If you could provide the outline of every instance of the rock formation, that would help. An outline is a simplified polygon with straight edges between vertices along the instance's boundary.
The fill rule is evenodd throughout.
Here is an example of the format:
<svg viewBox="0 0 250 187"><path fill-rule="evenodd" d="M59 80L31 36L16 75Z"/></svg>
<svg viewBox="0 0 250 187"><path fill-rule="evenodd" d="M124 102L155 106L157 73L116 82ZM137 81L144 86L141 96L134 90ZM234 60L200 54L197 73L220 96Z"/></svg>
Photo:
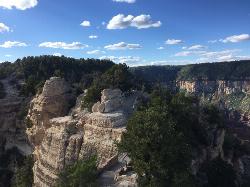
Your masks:
<svg viewBox="0 0 250 187"><path fill-rule="evenodd" d="M40 145L43 138L45 132L51 125L49 122L49 120L55 117L65 116L68 112L72 104L73 96L70 92L70 88L68 84L62 79L57 77L52 77L51 79L46 81L41 94L36 95L36 96L31 102L29 112L27 118L32 124L32 128L27 130L27 134L29 135L30 141L34 146Z"/></svg>
<svg viewBox="0 0 250 187"><path fill-rule="evenodd" d="M66 116L68 107L68 94L69 88L64 81L58 78L52 78L45 83L42 93L37 95L31 102L28 118L34 126L27 131L30 140L34 148L34 153L36 160L34 166L34 186L41 187L50 187L55 184L59 173L66 165L69 165L80 159L84 159L94 155L98 156L99 166L98 164L99 171L104 171L115 165L119 165L117 148L115 142L119 141L123 132L124 132L127 119L133 110L134 104L137 97L136 93L131 94L130 96L125 98L120 90L113 90L107 89L102 91L101 101L95 104L92 109L92 113L80 109L79 99L74 109L69 113L73 115Z"/></svg>
<svg viewBox="0 0 250 187"><path fill-rule="evenodd" d="M26 107L31 99L28 98L20 97L18 87L22 82L21 80L17 81L15 76L11 75L4 79L0 80L1 84L4 88L4 93L5 91L4 97L1 97L0 102L0 186L10 186L11 180L15 170L16 164L16 160L22 159L23 156L32 154L32 150L25 132L26 126L24 122Z"/></svg>

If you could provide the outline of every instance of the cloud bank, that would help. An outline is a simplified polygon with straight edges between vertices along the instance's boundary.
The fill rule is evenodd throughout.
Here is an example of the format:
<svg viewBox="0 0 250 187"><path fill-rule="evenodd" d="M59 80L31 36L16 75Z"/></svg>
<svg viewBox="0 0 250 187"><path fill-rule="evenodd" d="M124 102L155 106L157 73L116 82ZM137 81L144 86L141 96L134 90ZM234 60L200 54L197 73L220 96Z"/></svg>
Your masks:
<svg viewBox="0 0 250 187"><path fill-rule="evenodd" d="M105 49L110 50L128 50L139 49L143 47L139 44L129 44L124 42L120 42L120 43L108 45L104 47Z"/></svg>
<svg viewBox="0 0 250 187"><path fill-rule="evenodd" d="M0 7L7 8L5 9L10 9L15 8L20 10L24 10L35 7L38 3L38 1L36 0L0 0Z"/></svg>
<svg viewBox="0 0 250 187"><path fill-rule="evenodd" d="M39 43L39 47L51 48L60 49L71 49L69 50L83 49L88 47L88 45L80 43L81 42L64 43L66 42L44 42L40 44Z"/></svg>
<svg viewBox="0 0 250 187"><path fill-rule="evenodd" d="M138 29L145 29L153 27L159 27L163 24L159 21L152 21L150 15L144 15L144 14L134 17L136 16L130 15L126 16L122 14L118 14L111 19L107 25L107 29L113 30L116 29L125 29L129 27L134 27Z"/></svg>
<svg viewBox="0 0 250 187"><path fill-rule="evenodd" d="M2 44L0 44L0 47L2 48L6 48L21 47L27 47L28 45L26 43L17 41L7 41Z"/></svg>
<svg viewBox="0 0 250 187"><path fill-rule="evenodd" d="M136 0L113 0L113 2L119 2L126 3L130 3L131 4L136 2Z"/></svg>
<svg viewBox="0 0 250 187"><path fill-rule="evenodd" d="M248 34L243 34L239 35L236 35L230 36L224 39L220 40L221 42L226 43L236 43L245 41L250 40L250 35Z"/></svg>

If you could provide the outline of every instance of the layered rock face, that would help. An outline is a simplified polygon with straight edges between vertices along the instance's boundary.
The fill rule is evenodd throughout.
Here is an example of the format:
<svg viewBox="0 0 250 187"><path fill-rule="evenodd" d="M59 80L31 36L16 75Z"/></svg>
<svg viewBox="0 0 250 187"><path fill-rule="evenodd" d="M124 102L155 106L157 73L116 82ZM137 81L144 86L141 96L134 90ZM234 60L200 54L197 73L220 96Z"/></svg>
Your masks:
<svg viewBox="0 0 250 187"><path fill-rule="evenodd" d="M21 154L26 155L32 154L31 153L31 147L29 146L29 142L26 135L25 130L26 128L23 119L25 117L20 115L24 112L24 107L29 101L29 99L26 99L20 96L19 97L19 92L17 88L18 83L14 82L14 77L11 76L1 81L4 86L5 92L6 92L6 96L2 99L0 99L0 140L3 148L2 150L4 151L10 149L14 147L17 147Z"/></svg>
<svg viewBox="0 0 250 187"><path fill-rule="evenodd" d="M177 82L177 86L180 90L184 90L188 92L196 95L204 102L213 103L217 104L226 112L228 121L231 121L228 126L230 127L230 131L241 140L241 142L247 145L250 139L249 136L250 128L249 130L250 122L250 80L240 81L225 81L221 80L215 81L200 81L181 81ZM220 155L223 157L223 148L224 137L225 133L224 130L217 130L210 133L214 135L214 143L207 150L207 148L203 150L203 153L194 160L192 164L192 169L195 174L199 166L205 159L210 158L214 158ZM244 155L236 158L231 157L223 158L233 165L241 179L239 180L244 180L250 176L250 160L248 155ZM242 125L239 125L238 122L241 122Z"/></svg>
<svg viewBox="0 0 250 187"><path fill-rule="evenodd" d="M70 92L70 88L68 84L62 79L57 77L52 77L51 79L46 81L41 94L36 95L36 96L31 102L29 111L27 119L32 124L32 128L28 129L27 133L29 136L30 142L35 146L40 145L43 138L45 132L51 125L49 122L49 120L55 117L65 116L68 112L72 102L74 99L73 95Z"/></svg>
<svg viewBox="0 0 250 187"><path fill-rule="evenodd" d="M28 132L30 140L35 147L34 153L36 158L36 161L33 169L34 171L34 186L41 187L50 187L55 185L59 172L67 165L73 164L75 162L80 159L85 159L93 155L97 155L99 163L98 167L100 171L104 171L118 163L118 155L117 148L115 143L120 140L122 134L125 130L125 125L128 117L131 113L136 99L136 94L132 94L128 97L123 97L121 90L103 90L101 101L97 103L93 106L92 113L79 109L80 105L79 103L76 104L77 107L71 111L69 116L64 116L66 111L62 109L64 102L62 98L68 98L63 94L67 93L67 88L62 84L56 84L50 82L58 79L53 78L48 82L46 82L42 93L34 98L32 102L28 117L34 125ZM55 89L62 90L55 95L61 99L56 99L54 93L50 91ZM61 86L63 88L57 88Z"/></svg>
<svg viewBox="0 0 250 187"><path fill-rule="evenodd" d="M184 90L190 93L193 93L199 96L202 100L219 104L220 107L230 112L228 117L235 120L240 120L250 126L250 80L240 81L231 81L219 80L215 81L201 80L196 81L181 81L177 82L177 86L180 90Z"/></svg>
<svg viewBox="0 0 250 187"><path fill-rule="evenodd" d="M188 92L197 93L202 93L200 92L209 93L217 93L217 95L223 95L235 93L240 92L246 93L250 93L250 81L247 80L243 81L232 81L218 80L214 81L204 80L199 80L195 81L181 81L177 82L177 84L180 89L184 89L188 91Z"/></svg>

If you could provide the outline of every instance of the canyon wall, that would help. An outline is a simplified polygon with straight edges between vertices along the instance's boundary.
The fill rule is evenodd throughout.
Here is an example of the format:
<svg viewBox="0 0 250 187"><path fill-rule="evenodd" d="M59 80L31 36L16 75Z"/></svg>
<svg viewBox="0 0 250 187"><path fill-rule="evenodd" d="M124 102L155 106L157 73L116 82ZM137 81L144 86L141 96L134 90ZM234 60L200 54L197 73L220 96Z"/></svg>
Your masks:
<svg viewBox="0 0 250 187"><path fill-rule="evenodd" d="M228 118L237 121L241 121L247 125L250 125L250 80L238 81L232 81L218 80L214 81L204 80L198 80L194 81L177 81L176 84L177 88L182 91L183 90L196 95L204 102L217 104L223 109L228 110Z"/></svg>
<svg viewBox="0 0 250 187"><path fill-rule="evenodd" d="M17 84L14 80L15 78L11 76L7 78L0 81L2 82L6 94L4 98L0 99L0 141L2 145L1 145L4 149L5 150L11 149L15 147L24 155L29 155L31 152L31 148L29 145L27 137L25 131L25 124L23 119L25 118L25 108L28 103L29 103L30 99L19 96L19 92L17 88Z"/></svg>
<svg viewBox="0 0 250 187"><path fill-rule="evenodd" d="M4 186L7 187L11 185L11 180L17 167L18 161L22 159L24 155L29 155L32 153L32 149L28 140L27 136L25 132L26 126L24 120L26 115L27 107L30 101L30 97L26 98L20 96L19 93L18 86L23 83L20 79L18 82L14 75L10 75L10 76L4 79L0 80L2 86L5 94L1 97L0 102L0 186Z"/></svg>

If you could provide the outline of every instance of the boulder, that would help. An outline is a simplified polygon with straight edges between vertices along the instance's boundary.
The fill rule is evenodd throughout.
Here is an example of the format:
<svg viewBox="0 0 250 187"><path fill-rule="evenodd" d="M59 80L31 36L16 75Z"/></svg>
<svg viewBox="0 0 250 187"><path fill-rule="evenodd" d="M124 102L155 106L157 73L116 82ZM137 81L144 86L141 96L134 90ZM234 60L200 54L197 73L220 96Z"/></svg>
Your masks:
<svg viewBox="0 0 250 187"><path fill-rule="evenodd" d="M122 94L122 91L119 89L105 89L102 91L101 102L103 102L114 99L119 98L121 98Z"/></svg>
<svg viewBox="0 0 250 187"><path fill-rule="evenodd" d="M120 98L116 98L116 99L109 100L104 102L105 107L104 112L104 113L108 113L119 110L121 107L121 100Z"/></svg>
<svg viewBox="0 0 250 187"><path fill-rule="evenodd" d="M93 105L92 110L93 114L95 112L99 112L99 110L98 110L101 103L99 101Z"/></svg>

